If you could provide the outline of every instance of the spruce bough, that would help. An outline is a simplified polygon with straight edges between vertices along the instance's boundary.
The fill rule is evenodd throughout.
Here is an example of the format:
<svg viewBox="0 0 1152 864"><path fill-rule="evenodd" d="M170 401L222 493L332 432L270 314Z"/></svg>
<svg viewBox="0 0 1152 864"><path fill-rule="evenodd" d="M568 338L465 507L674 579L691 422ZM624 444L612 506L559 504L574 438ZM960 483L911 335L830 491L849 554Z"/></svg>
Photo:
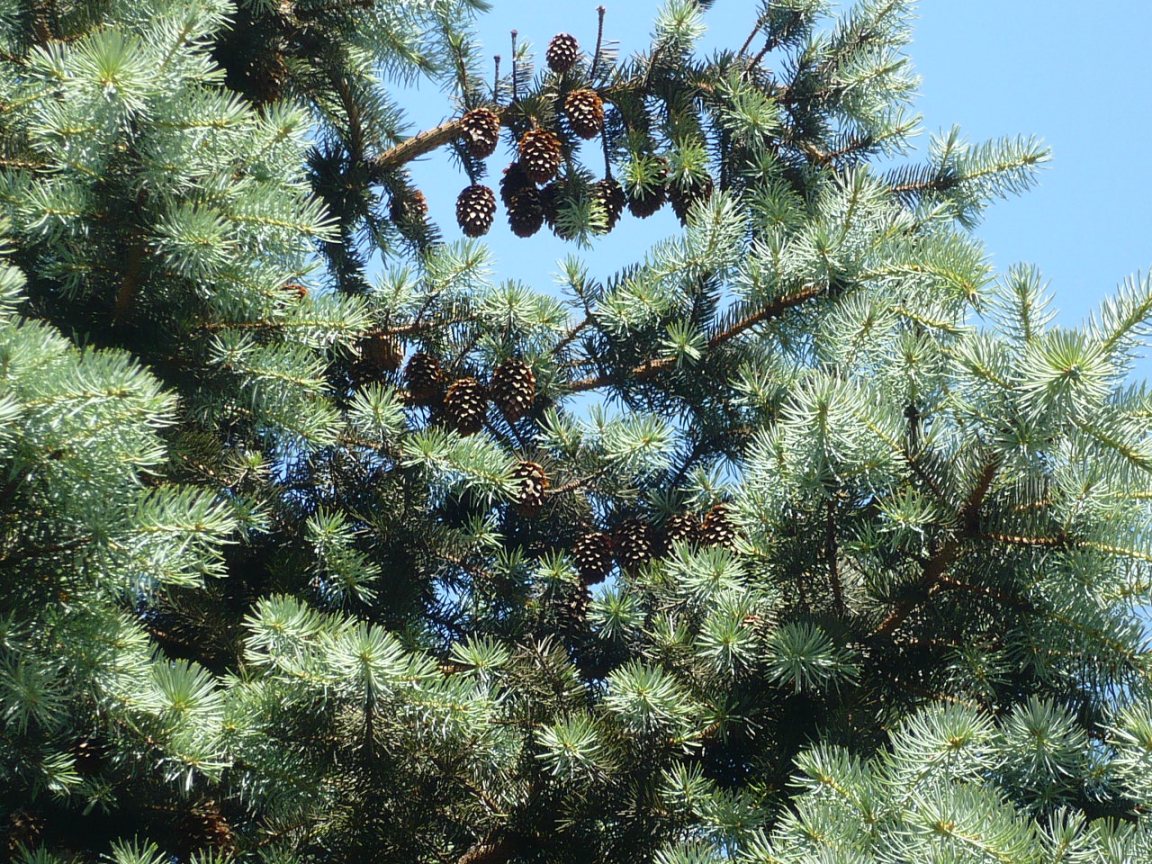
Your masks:
<svg viewBox="0 0 1152 864"><path fill-rule="evenodd" d="M0 854L12 861L456 862L1108 862L1152 860L1152 705L1145 620L1152 574L1150 396L1127 378L1152 321L1152 283L1131 280L1079 331L1054 326L1038 272L1022 266L995 275L970 230L991 200L1028 188L1048 152L1031 138L970 146L954 131L934 139L928 162L899 167L914 132L908 1L865 0L833 17L825 0L765 0L750 10L747 42L705 58L695 50L710 3L669 0L646 52L624 60L606 48L604 11L594 48L559 33L536 64L524 40L494 81L467 26L484 3L212 0L0 1L0 484ZM434 223L405 166L435 149L452 154L464 187L495 191L526 236L546 226L573 243L561 295L489 276L484 245ZM610 280L590 276L580 250L670 202L686 227ZM411 134L388 83L420 74L453 94L442 126Z"/></svg>

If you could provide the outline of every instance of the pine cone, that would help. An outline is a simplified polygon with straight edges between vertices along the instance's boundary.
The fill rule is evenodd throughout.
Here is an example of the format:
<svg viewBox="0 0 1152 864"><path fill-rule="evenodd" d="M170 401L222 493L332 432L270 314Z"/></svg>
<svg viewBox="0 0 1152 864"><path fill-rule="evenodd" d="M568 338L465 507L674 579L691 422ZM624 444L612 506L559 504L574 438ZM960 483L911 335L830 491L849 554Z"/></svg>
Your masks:
<svg viewBox="0 0 1152 864"><path fill-rule="evenodd" d="M524 189L534 189L534 185L519 162L512 162L504 171L499 185L501 200L506 208L510 208L516 195Z"/></svg>
<svg viewBox="0 0 1152 864"><path fill-rule="evenodd" d="M710 199L714 188L714 183L710 176L705 175L702 179L692 178L688 184L673 183L668 186L668 197L677 216L682 225L686 223L688 213L693 204Z"/></svg>
<svg viewBox="0 0 1152 864"><path fill-rule="evenodd" d="M496 209L495 195L489 187L479 184L474 184L464 189L458 197L456 205L456 219L464 234L469 237L478 237L487 233L493 221Z"/></svg>
<svg viewBox="0 0 1152 864"><path fill-rule="evenodd" d="M650 524L638 519L630 519L621 523L616 529L613 535L613 541L616 559L625 573L634 572L653 559L656 551L655 537Z"/></svg>
<svg viewBox="0 0 1152 864"><path fill-rule="evenodd" d="M297 299L302 300L306 299L309 293L308 288L303 284L292 282L294 283L287 283L282 286L282 290L286 293L294 295Z"/></svg>
<svg viewBox="0 0 1152 864"><path fill-rule="evenodd" d="M529 186L517 192L507 206L509 227L516 236L523 238L531 237L540 230L544 221L544 210L539 192L533 187Z"/></svg>
<svg viewBox="0 0 1152 864"><path fill-rule="evenodd" d="M531 367L523 361L515 358L510 358L499 365L495 370L492 377L492 399L509 422L515 422L527 414L531 408L536 395L536 377Z"/></svg>
<svg viewBox="0 0 1152 864"><path fill-rule="evenodd" d="M528 516L535 515L543 505L545 501L545 492L549 487L549 480L543 468L538 463L530 461L521 461L513 473L513 477L519 484L518 494L514 504L515 508L521 515Z"/></svg>
<svg viewBox="0 0 1152 864"><path fill-rule="evenodd" d="M604 127L604 110L603 101L596 91L588 89L579 89L571 92L565 99L564 108L574 132L583 139L591 139L597 136Z"/></svg>
<svg viewBox="0 0 1152 864"><path fill-rule="evenodd" d="M40 845L46 825L46 820L40 813L27 809L15 809L8 815L7 838L7 847L9 860L18 860L23 849L34 850Z"/></svg>
<svg viewBox="0 0 1152 864"><path fill-rule="evenodd" d="M633 216L643 219L652 215L662 207L667 199L666 181L667 177L667 160L658 157L660 166L656 179L648 186L632 185L628 191L628 207Z"/></svg>
<svg viewBox="0 0 1152 864"><path fill-rule="evenodd" d="M618 182L611 178L605 178L593 185L592 192L593 198L600 203L604 210L606 219L605 228L605 233L612 231L621 217L625 203L625 196L622 188Z"/></svg>
<svg viewBox="0 0 1152 864"><path fill-rule="evenodd" d="M487 407L487 399L483 386L475 378L466 377L454 381L449 387L444 399L444 415L448 424L460 434L466 436L474 434L482 429Z"/></svg>
<svg viewBox="0 0 1152 864"><path fill-rule="evenodd" d="M432 405L438 401L443 387L444 374L438 359L423 352L416 352L409 360L404 374L407 391L407 400L410 405Z"/></svg>
<svg viewBox="0 0 1152 864"><path fill-rule="evenodd" d="M500 117L495 111L487 108L477 108L464 114L461 120L461 133L470 155L477 159L485 159L493 153L499 141Z"/></svg>
<svg viewBox="0 0 1152 864"><path fill-rule="evenodd" d="M184 820L182 835L188 851L207 850L234 851L236 846L235 837L230 825L215 801L210 800L198 804Z"/></svg>
<svg viewBox="0 0 1152 864"><path fill-rule="evenodd" d="M539 191L544 221L551 230L555 231L561 194L561 188L556 180L542 187Z"/></svg>
<svg viewBox="0 0 1152 864"><path fill-rule="evenodd" d="M519 141L519 161L529 179L535 184L543 184L555 177L562 160L562 150L560 141L555 134L548 130L540 128L534 128L526 132Z"/></svg>
<svg viewBox="0 0 1152 864"><path fill-rule="evenodd" d="M400 367L404 354L403 346L395 338L383 333L372 333L358 340L357 346L360 352L362 364L365 372L372 373L394 372Z"/></svg>
<svg viewBox="0 0 1152 864"><path fill-rule="evenodd" d="M89 777L98 773L108 750L107 746L97 738L85 737L77 740L73 743L71 750L74 760L75 770L81 777Z"/></svg>
<svg viewBox="0 0 1152 864"><path fill-rule="evenodd" d="M676 543L684 543L695 544L699 542L702 529L702 521L696 514L685 512L676 514L668 519L664 527L665 545L667 550L671 551Z"/></svg>
<svg viewBox="0 0 1152 864"><path fill-rule="evenodd" d="M390 203L389 214L391 221L398 226L408 226L419 225L423 223L428 212L428 206L424 194L419 190L414 189L394 195Z"/></svg>
<svg viewBox="0 0 1152 864"><path fill-rule="evenodd" d="M554 72L561 74L569 70L576 62L579 56L579 43L575 37L567 33L561 33L551 39L546 52L546 61L549 68Z"/></svg>
<svg viewBox="0 0 1152 864"><path fill-rule="evenodd" d="M589 589L584 586L576 586L562 598L558 612L559 621L561 630L568 634L578 633L586 629L587 623L587 613L591 598Z"/></svg>
<svg viewBox="0 0 1152 864"><path fill-rule="evenodd" d="M731 549L735 548L738 534L735 525L731 522L728 505L721 503L712 507L705 516L700 535L700 544L707 546L719 546Z"/></svg>
<svg viewBox="0 0 1152 864"><path fill-rule="evenodd" d="M575 541L571 549L571 556L578 573L585 585L596 584L603 581L612 570L613 541L608 535L602 532L592 532L583 535Z"/></svg>

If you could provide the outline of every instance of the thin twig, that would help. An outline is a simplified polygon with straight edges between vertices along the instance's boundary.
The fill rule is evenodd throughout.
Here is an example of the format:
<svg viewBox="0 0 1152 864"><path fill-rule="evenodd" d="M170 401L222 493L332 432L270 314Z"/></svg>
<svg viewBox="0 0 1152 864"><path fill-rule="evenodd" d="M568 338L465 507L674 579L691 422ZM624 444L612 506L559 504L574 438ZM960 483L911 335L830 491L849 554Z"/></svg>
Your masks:
<svg viewBox="0 0 1152 864"><path fill-rule="evenodd" d="M749 48L751 43L763 26L763 20L758 18L754 27L740 48L738 52L737 56L742 57Z"/></svg>
<svg viewBox="0 0 1152 864"><path fill-rule="evenodd" d="M594 83L600 57L604 25L604 20L606 11L605 7L602 5L597 7L598 19L598 26L596 44L592 65L589 75L589 79Z"/></svg>

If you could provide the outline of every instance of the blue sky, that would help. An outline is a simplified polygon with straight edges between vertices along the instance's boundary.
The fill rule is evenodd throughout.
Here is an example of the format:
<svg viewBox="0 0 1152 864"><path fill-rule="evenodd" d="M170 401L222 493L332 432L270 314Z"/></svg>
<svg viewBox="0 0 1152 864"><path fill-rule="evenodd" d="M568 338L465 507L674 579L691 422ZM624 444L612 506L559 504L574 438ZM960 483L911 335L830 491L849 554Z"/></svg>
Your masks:
<svg viewBox="0 0 1152 864"><path fill-rule="evenodd" d="M958 124L969 141L1019 134L1035 134L1051 145L1054 158L1030 193L994 204L977 230L999 272L1018 261L1036 264L1050 283L1061 324L1076 325L1128 276L1152 267L1152 162L1147 153L1152 131L1152 54L1145 45L1152 28L1152 1L1112 0L1099 15L1079 3L1014 0L922 0L909 54L923 82L916 108L923 116L924 146L929 133ZM495 258L495 276L520 279L542 289L551 283L561 258L575 254L590 262L593 274L606 275L638 258L650 244L679 230L667 207L644 223L626 216L615 232L583 252L543 231L530 240L518 240L508 230L501 212L487 240ZM480 19L478 30L486 55L509 55L508 33L513 27L542 54L550 36L561 31L571 32L590 50L595 38L597 2L531 3L495 0L492 11ZM468 181L434 156L413 167L415 179L428 196L432 214L451 239L458 235L452 211L456 194ZM646 48L659 0L628 0L607 5L606 34L627 54ZM705 18L709 30L702 47L738 47L748 33L757 5L751 0L717 0ZM416 100L408 100L412 122L421 128L444 119L450 112L443 96L425 83ZM510 155L499 150L488 162L492 186ZM1152 378L1152 362L1146 357L1137 370L1140 377Z"/></svg>

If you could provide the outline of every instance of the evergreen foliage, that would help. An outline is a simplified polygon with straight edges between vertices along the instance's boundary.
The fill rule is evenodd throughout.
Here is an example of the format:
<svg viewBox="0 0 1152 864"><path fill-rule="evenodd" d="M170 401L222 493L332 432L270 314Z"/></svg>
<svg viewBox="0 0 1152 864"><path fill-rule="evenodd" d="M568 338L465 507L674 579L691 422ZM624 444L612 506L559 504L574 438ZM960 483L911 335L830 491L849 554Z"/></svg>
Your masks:
<svg viewBox="0 0 1152 864"><path fill-rule="evenodd" d="M1048 152L1032 138L968 145L954 130L934 142L926 164L902 165L913 133L909 0L863 0L834 16L828 0L760 0L745 45L704 57L695 49L710 3L668 0L643 55L621 59L600 36L591 51L563 33L537 65L525 46L490 86L468 27L480 0L0 0L0 793L1 858L15 862L515 862L1120 862L1152 860L1152 695L1146 615L1152 583L1152 396L1127 377L1152 328L1152 280L1129 281L1082 330L1055 327L1039 273L1026 267L995 275L970 230L993 199L1027 189ZM457 158L463 188L496 188L529 235L543 223L574 243L561 295L491 276L484 246L432 223L404 165L441 146ZM687 225L612 279L593 279L578 250L670 201ZM445 87L455 119L411 136L387 83L423 75ZM494 121L513 166L495 183L484 160Z"/></svg>

